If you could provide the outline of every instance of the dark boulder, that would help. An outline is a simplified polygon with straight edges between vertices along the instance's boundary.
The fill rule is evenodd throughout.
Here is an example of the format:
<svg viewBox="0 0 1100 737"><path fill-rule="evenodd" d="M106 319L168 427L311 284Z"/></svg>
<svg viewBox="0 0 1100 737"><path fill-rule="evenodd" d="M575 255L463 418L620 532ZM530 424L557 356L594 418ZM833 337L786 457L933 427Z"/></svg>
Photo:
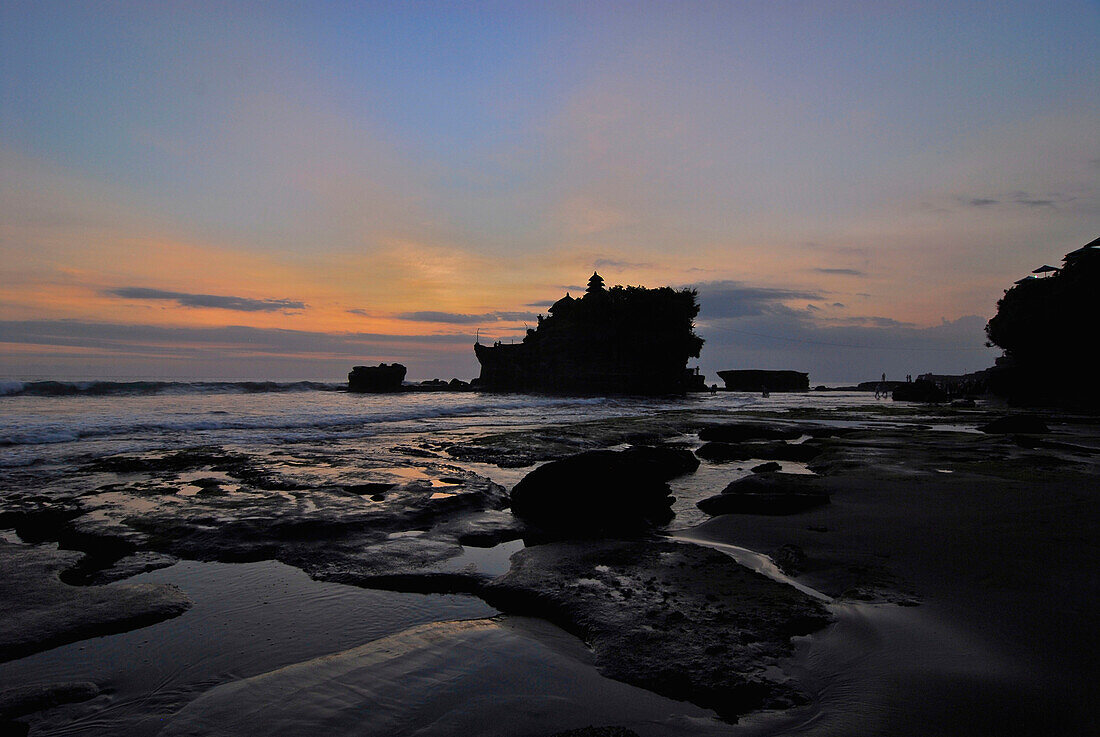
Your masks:
<svg viewBox="0 0 1100 737"><path fill-rule="evenodd" d="M941 403L949 400L949 395L933 383L929 381L919 380L903 383L893 389L892 396L893 401L907 401L931 403Z"/></svg>
<svg viewBox="0 0 1100 737"><path fill-rule="evenodd" d="M377 366L355 366L348 376L348 392L375 393L396 392L401 390L407 369L404 365L396 363L392 364L381 363Z"/></svg>
<svg viewBox="0 0 1100 737"><path fill-rule="evenodd" d="M691 473L698 469L700 462L691 451L684 448L653 446L633 446L619 453L625 462L637 465L640 472L653 474L657 478L664 481Z"/></svg>
<svg viewBox="0 0 1100 737"><path fill-rule="evenodd" d="M673 517L671 491L666 480L679 474L684 460L677 454L653 453L656 449L634 449L621 452L603 450L587 452L544 464L527 475L511 491L512 512L530 525L554 536L587 535L602 532L620 533L637 532L668 521Z"/></svg>
<svg viewBox="0 0 1100 737"><path fill-rule="evenodd" d="M785 515L798 513L828 503L829 495L822 487L820 478L808 475L767 472L745 477L729 484L721 493L698 502L697 506L706 513L712 515L736 513L770 515Z"/></svg>
<svg viewBox="0 0 1100 737"><path fill-rule="evenodd" d="M1044 434L1050 432L1049 428L1040 417L1030 414L1016 414L1003 417L981 426L977 429L989 434Z"/></svg>
<svg viewBox="0 0 1100 737"><path fill-rule="evenodd" d="M778 462L770 461L753 467L749 470L754 473L776 472L781 470L781 466Z"/></svg>
<svg viewBox="0 0 1100 737"><path fill-rule="evenodd" d="M791 444L780 441L767 442L737 443L713 442L706 443L696 451L696 455L706 460L714 462L723 462L752 459L805 462L813 459L823 451L815 445L799 444Z"/></svg>
<svg viewBox="0 0 1100 737"><path fill-rule="evenodd" d="M707 426L700 430L699 436L702 441L713 441L729 443L738 443L751 440L791 440L799 438L803 433L801 428L785 426L767 425L752 423L727 423Z"/></svg>

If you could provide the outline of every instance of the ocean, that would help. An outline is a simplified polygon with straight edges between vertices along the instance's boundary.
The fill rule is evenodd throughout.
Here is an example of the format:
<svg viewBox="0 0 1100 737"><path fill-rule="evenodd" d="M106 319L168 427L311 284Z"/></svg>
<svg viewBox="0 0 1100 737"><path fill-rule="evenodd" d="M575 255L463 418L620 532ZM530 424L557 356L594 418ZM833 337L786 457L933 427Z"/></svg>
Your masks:
<svg viewBox="0 0 1100 737"><path fill-rule="evenodd" d="M264 450L274 444L292 448L319 447L338 458L341 453L360 453L380 437L425 435L439 438L453 434L466 435L473 429L503 429L633 416L672 410L784 410L805 407L845 407L867 403L866 393L776 394L766 398L744 393L695 394L680 398L562 397L464 392L416 392L382 395L348 393L344 383L229 381L0 381L0 466L52 465L99 456L209 443Z"/></svg>

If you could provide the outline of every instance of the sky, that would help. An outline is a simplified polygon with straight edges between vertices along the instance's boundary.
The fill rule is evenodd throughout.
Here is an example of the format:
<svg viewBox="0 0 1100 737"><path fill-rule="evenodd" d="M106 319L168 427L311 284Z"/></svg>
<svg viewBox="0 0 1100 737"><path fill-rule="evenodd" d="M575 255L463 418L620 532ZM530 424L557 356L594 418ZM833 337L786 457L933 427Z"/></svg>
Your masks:
<svg viewBox="0 0 1100 737"><path fill-rule="evenodd" d="M985 347L984 325L1013 281L1100 236L1100 5L1096 2L423 2L3 2L0 9L0 378L211 378L342 380L352 365L401 361L412 379L475 377L474 339L516 341L544 308L598 270L608 284L689 287L699 290L703 372L737 368L808 370L812 384L976 370L991 364L999 351Z"/></svg>

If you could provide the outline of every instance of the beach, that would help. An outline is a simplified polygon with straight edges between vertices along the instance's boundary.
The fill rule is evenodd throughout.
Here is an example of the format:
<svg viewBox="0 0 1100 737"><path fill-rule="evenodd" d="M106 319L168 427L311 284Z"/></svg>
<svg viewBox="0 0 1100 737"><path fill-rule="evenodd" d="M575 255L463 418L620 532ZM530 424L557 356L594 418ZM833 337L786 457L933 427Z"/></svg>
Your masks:
<svg viewBox="0 0 1100 737"><path fill-rule="evenodd" d="M0 713L40 734L299 734L306 723L332 734L549 735L577 728L619 726L641 735L1084 734L1097 729L1098 710L1089 697L1098 675L1091 653L1097 629L1097 465L1100 425L1090 416L1041 413L1049 433L986 433L977 428L1017 410L981 401L974 407L930 406L876 399L858 392L756 395L731 392L659 399L460 393L353 395L330 383L9 383L0 399L0 523L4 565L44 592L37 608L9 586L1 590L3 608L35 626L5 628L0 683L48 690L51 684L91 684ZM591 451L661 448L694 455L712 428L780 428L790 439L725 446L729 460L709 460L669 477L673 517L645 530L607 536L539 533L511 512L510 491L535 468ZM815 505L787 513L705 513L696 503L715 496L768 460L779 463L777 484L805 477ZM89 595L104 603L95 622L71 615ZM578 520L595 513L595 500L566 510Z"/></svg>

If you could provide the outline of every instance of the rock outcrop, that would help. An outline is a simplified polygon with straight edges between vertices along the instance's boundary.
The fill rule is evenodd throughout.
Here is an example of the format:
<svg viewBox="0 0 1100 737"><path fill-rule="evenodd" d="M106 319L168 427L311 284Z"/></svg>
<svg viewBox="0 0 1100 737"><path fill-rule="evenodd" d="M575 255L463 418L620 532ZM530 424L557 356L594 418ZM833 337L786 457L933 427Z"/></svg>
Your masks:
<svg viewBox="0 0 1100 737"><path fill-rule="evenodd" d="M390 364L382 363L377 366L355 366L348 376L348 390L352 392L370 393L400 392L407 369L404 365L398 363Z"/></svg>
<svg viewBox="0 0 1100 737"><path fill-rule="evenodd" d="M717 372L719 377L722 378L728 391L762 392L805 392L809 390L808 374L791 370L727 370Z"/></svg>
<svg viewBox="0 0 1100 737"><path fill-rule="evenodd" d="M694 333L694 320L699 310L694 290L652 289L630 286L605 289L602 278L594 273L585 296L575 299L568 294L549 308L549 317L540 316L537 327L529 330L521 343L475 344L474 349L482 369L475 385L482 390L594 394L616 393L649 395L677 393L699 388L699 376L686 368L687 359L699 356L703 340Z"/></svg>
<svg viewBox="0 0 1100 737"><path fill-rule="evenodd" d="M808 475L771 472L763 472L740 479L729 484L721 493L698 502L697 506L708 515L733 514L788 515L808 510L829 502L829 495L822 487L820 478Z"/></svg>
<svg viewBox="0 0 1100 737"><path fill-rule="evenodd" d="M74 565L81 557L80 553L55 549L48 545L34 546L0 542L0 601L5 605L0 614L0 661L9 660L78 640L135 629L180 615L192 605L188 597L175 586L157 584L120 584L109 586L69 586L59 579L60 572Z"/></svg>
<svg viewBox="0 0 1100 737"><path fill-rule="evenodd" d="M559 542L527 548L513 555L511 571L486 586L479 594L492 605L508 613L543 617L580 636L591 646L597 666L603 675L715 710L724 719L735 721L738 715L761 708L782 708L806 701L804 695L789 682L776 679L775 660L790 654L790 637L815 631L830 621L822 604L792 587L749 570L719 551L691 544L646 540L638 541Z"/></svg>
<svg viewBox="0 0 1100 737"><path fill-rule="evenodd" d="M530 527L552 537L589 536L599 534L633 534L669 521L674 516L670 509L673 501L667 480L697 469L698 462L687 449L634 447L620 452L605 450L591 451L544 464L524 477L511 491L511 511Z"/></svg>
<svg viewBox="0 0 1100 737"><path fill-rule="evenodd" d="M915 381L903 383L894 388L892 394L892 399L896 401L906 401L930 403L940 403L947 402L950 398L948 394L931 381L919 379Z"/></svg>
<svg viewBox="0 0 1100 737"><path fill-rule="evenodd" d="M1095 377L1094 339L1096 294L1100 286L1100 238L1064 256L1062 268L1042 267L1042 277L1029 276L1016 282L997 304L997 314L987 323L986 332L991 344L1004 348L1005 354L987 373L988 388L993 392L1021 404L1054 404L1075 407L1100 408L1100 386Z"/></svg>

